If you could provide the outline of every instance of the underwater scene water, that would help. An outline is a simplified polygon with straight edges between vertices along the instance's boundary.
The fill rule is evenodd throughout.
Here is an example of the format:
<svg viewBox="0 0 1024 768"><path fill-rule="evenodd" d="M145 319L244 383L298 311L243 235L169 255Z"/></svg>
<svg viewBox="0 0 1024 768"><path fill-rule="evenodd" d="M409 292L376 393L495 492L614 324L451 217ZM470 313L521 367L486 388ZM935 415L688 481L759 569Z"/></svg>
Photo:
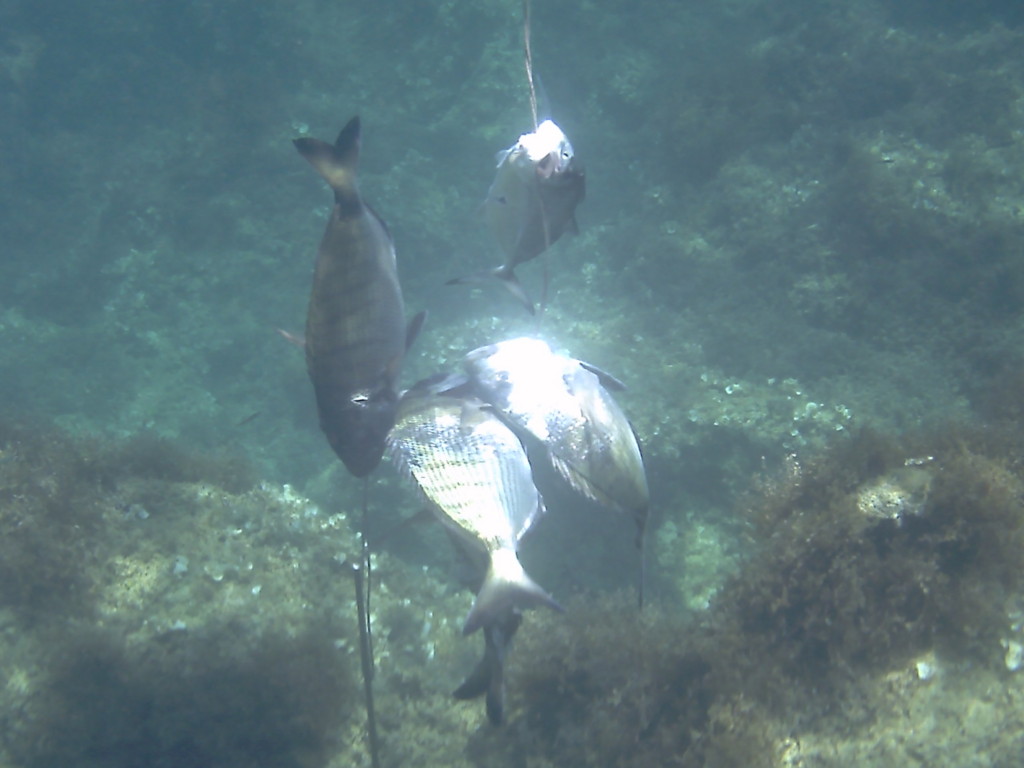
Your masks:
<svg viewBox="0 0 1024 768"><path fill-rule="evenodd" d="M440 2L0 0L0 767L371 766L353 574L362 526L372 551L370 608L380 766L576 766L1013 766L1024 752L1024 19L1019 1L900 0L532 1L530 39L541 113L563 129L585 171L587 193L556 222L566 233L515 270L536 314L497 280L475 278L505 258L483 208L495 178L495 155L535 129L524 62L522 3L511 0ZM293 139L333 139L358 114L358 190L393 236L406 320L425 310L427 321L405 355L396 386L463 369L464 355L481 346L529 335L624 382L613 394L641 442L651 500L645 534L645 605L638 609L636 521L562 485L518 547L524 569L565 612L532 606L517 623L462 636L480 576L389 458L364 483L343 466L324 437L302 348L316 252L332 209L331 190L294 148ZM484 653L504 667L504 724L490 724L483 699L452 697Z"/></svg>

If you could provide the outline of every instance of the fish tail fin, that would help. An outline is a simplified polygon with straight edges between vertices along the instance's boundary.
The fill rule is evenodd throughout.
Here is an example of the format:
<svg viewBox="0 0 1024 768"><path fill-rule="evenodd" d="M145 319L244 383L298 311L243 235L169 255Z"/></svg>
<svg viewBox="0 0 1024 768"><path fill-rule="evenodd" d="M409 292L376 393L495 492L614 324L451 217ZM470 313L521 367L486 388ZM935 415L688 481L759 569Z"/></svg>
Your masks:
<svg viewBox="0 0 1024 768"><path fill-rule="evenodd" d="M504 704L505 692L503 662L488 644L485 654L468 677L453 693L453 697L458 700L469 700L485 695L486 713L489 721L497 727L504 722Z"/></svg>
<svg viewBox="0 0 1024 768"><path fill-rule="evenodd" d="M305 137L292 140L298 151L327 182L335 193L337 202L342 203L349 201L359 202L356 180L356 169L358 162L360 142L360 119L356 115L344 127L333 145L315 138Z"/></svg>
<svg viewBox="0 0 1024 768"><path fill-rule="evenodd" d="M493 672L493 662L487 653L485 657L478 662L468 677L453 692L453 697L458 700L470 700L485 694L489 689Z"/></svg>
<svg viewBox="0 0 1024 768"><path fill-rule="evenodd" d="M504 674L504 662L510 643L522 620L522 615L517 611L509 611L500 621L484 628L485 644L484 656L466 679L453 693L454 699L465 700L485 696L487 717L496 727L504 722L504 699L505 695Z"/></svg>
<svg viewBox="0 0 1024 768"><path fill-rule="evenodd" d="M504 689L503 670L495 667L495 663L489 657L480 661L472 673L453 693L453 697L458 700L469 700L485 695L486 711L488 719L493 725L498 726L504 722Z"/></svg>
<svg viewBox="0 0 1024 768"><path fill-rule="evenodd" d="M536 315L536 310L532 301L526 293L514 272L513 268L504 265L497 268L491 272L492 276L500 280L503 284L519 302L523 304L531 315Z"/></svg>
<svg viewBox="0 0 1024 768"><path fill-rule="evenodd" d="M536 314L535 306L526 293L511 267L503 265L492 270L488 270L448 280L445 285L468 284L480 283L492 279L498 279L527 310L532 315Z"/></svg>
<svg viewBox="0 0 1024 768"><path fill-rule="evenodd" d="M495 726L503 725L504 719L505 691L503 674L493 677L486 693L485 702L485 709L489 722Z"/></svg>
<svg viewBox="0 0 1024 768"><path fill-rule="evenodd" d="M502 549L493 553L484 582L467 617L462 630L465 636L486 625L492 625L512 609L544 605L560 612L564 611L561 606L526 574L513 549Z"/></svg>

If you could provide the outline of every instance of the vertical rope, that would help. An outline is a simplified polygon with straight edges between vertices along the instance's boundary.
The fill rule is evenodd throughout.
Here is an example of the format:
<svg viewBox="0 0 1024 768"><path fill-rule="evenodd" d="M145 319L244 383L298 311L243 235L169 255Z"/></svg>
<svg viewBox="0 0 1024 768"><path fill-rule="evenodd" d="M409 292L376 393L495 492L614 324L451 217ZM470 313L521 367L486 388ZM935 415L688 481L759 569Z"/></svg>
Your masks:
<svg viewBox="0 0 1024 768"><path fill-rule="evenodd" d="M364 685L364 700L367 718L367 732L372 768L380 768L379 745L376 723L373 690L373 682L375 671L370 612L371 578L371 560L366 535L368 511L369 478L363 478L362 519L359 529L360 537L360 556L358 564L352 565L359 631L361 667Z"/></svg>
<svg viewBox="0 0 1024 768"><path fill-rule="evenodd" d="M372 631L370 620L372 608L371 604L372 562L366 535L366 531L368 523L368 510L369 478L365 477L363 483L362 518L360 530L361 565L365 567L366 574L365 589L366 629L369 652L371 681L375 675L374 651Z"/></svg>
<svg viewBox="0 0 1024 768"><path fill-rule="evenodd" d="M530 34L531 23L530 12L530 0L523 0L523 19L524 27L523 38L524 42L525 66L530 96L531 112L535 130L538 123L538 107L533 75L532 58Z"/></svg>
<svg viewBox="0 0 1024 768"><path fill-rule="evenodd" d="M531 113L535 131L539 125L537 97L533 73L531 41L531 5L530 0L523 0L523 25L524 59L530 98ZM544 274L541 300L538 321L543 315L546 307L548 287L548 274L546 252L550 244L550 236L546 211L541 200L539 206L544 234Z"/></svg>
<svg viewBox="0 0 1024 768"><path fill-rule="evenodd" d="M370 648L369 637L369 616L365 602L365 589L362 570L363 564L353 565L353 573L357 610L359 622L360 650L361 663L364 686L365 705L367 716L367 728L372 768L380 768L378 740L376 724L372 683L373 673L373 661Z"/></svg>

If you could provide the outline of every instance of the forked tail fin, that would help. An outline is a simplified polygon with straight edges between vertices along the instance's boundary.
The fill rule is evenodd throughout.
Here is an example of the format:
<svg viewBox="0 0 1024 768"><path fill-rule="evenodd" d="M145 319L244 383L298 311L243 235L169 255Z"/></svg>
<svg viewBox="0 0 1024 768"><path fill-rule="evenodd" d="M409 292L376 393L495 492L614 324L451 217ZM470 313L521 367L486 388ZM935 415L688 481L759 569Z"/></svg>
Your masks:
<svg viewBox="0 0 1024 768"><path fill-rule="evenodd" d="M334 192L336 202L343 206L361 206L357 185L356 173L360 146L360 119L355 115L344 127L333 145L315 138L305 137L292 140L298 151L327 182Z"/></svg>
<svg viewBox="0 0 1024 768"><path fill-rule="evenodd" d="M501 549L492 553L486 577L462 629L464 635L471 634L481 627L499 622L510 610L545 605L559 612L563 611L561 606L526 574L513 549Z"/></svg>

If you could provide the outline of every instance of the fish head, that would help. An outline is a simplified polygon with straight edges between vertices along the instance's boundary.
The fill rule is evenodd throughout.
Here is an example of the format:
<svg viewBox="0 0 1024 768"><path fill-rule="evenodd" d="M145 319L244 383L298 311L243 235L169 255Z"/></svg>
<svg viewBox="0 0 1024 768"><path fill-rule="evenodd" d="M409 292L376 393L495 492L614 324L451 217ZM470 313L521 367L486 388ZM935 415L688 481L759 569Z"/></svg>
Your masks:
<svg viewBox="0 0 1024 768"><path fill-rule="evenodd" d="M321 424L331 446L350 472L357 477L364 477L372 472L378 465L385 449L387 435L395 422L398 404L397 394L391 388L379 388L374 390L358 390L354 391L337 417Z"/></svg>
<svg viewBox="0 0 1024 768"><path fill-rule="evenodd" d="M483 386L485 390L490 391L492 387L508 387L508 381L507 370L503 369L493 361L499 350L499 344L489 344L472 350L465 356L464 361L467 372L476 383Z"/></svg>
<svg viewBox="0 0 1024 768"><path fill-rule="evenodd" d="M540 123L534 132L520 137L517 148L521 148L539 178L546 179L566 172L571 168L575 157L572 144L562 130L549 118Z"/></svg>
<svg viewBox="0 0 1024 768"><path fill-rule="evenodd" d="M533 360L549 358L553 354L549 345L543 340L532 337L518 337L478 347L467 354L465 358L466 364L472 368L479 366L488 366L507 370L517 368Z"/></svg>
<svg viewBox="0 0 1024 768"><path fill-rule="evenodd" d="M553 354L547 343L539 339L527 337L520 337L483 346L468 353L465 358L466 369L473 380L477 382L488 394L494 404L507 403L509 394L516 382L524 378L531 379L530 372L541 366L545 367Z"/></svg>

